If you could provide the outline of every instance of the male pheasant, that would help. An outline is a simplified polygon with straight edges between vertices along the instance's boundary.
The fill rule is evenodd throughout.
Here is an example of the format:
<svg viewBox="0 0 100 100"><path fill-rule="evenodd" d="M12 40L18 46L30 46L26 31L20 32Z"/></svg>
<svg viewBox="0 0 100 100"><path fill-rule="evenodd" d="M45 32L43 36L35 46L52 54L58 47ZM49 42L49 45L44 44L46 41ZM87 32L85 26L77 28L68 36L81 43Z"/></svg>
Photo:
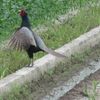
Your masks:
<svg viewBox="0 0 100 100"><path fill-rule="evenodd" d="M25 10L21 10L20 15L22 18L22 22L20 27L16 29L10 38L10 42L9 43L10 47L12 47L14 49L21 50L25 50L28 54L31 62L32 59L32 64L31 66L33 66L33 53L39 52L40 51L44 51L49 53L55 56L65 58L67 57L54 51L46 47L46 46L40 37L32 31L30 23L28 16L28 15ZM29 67L30 65L30 64L28 65Z"/></svg>

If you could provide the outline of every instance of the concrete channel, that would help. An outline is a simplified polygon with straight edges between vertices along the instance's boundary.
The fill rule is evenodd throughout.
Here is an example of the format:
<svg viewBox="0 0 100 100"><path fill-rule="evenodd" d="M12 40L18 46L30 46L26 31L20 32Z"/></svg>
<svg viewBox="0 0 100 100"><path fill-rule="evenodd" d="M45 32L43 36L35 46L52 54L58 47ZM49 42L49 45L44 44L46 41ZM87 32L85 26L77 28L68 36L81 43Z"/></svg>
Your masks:
<svg viewBox="0 0 100 100"><path fill-rule="evenodd" d="M34 62L34 66L30 68L26 67L24 67L21 69L10 75L9 75L6 77L0 80L0 97L4 92L9 91L10 91L13 85L16 84L20 86L23 84L24 84L31 81L31 80L35 81L39 79L41 77L41 73L43 76L44 72L46 72L52 69L53 70L57 64L64 61L64 59L60 59L53 56L49 54L47 54L47 55L41 58ZM72 57L70 56L80 52L84 52L84 51L89 49L99 43L100 43L100 26L97 27L88 32L83 35L82 35L69 43L56 50L58 52L67 56L68 58L68 59ZM92 72L93 73L99 69L99 68L98 64L99 64L100 64L100 62L99 62L95 64L95 61L92 65L95 67L94 70L86 69L83 70L85 71L81 71L79 75L73 76L73 78L78 81L73 82L73 80L70 86L69 87L68 89L68 87L69 83L66 83L64 87L62 85L62 88L65 88L63 89L59 89L61 88L59 86L57 90L60 90L59 91L57 93L56 90L57 89L52 90L51 92L53 93L53 95L54 99L52 98L48 95L45 97L41 99L43 100L56 100L61 96L63 95L71 89L82 80L86 78L85 77L89 76ZM69 82L73 79L69 79L71 80L68 80L68 82ZM52 91L53 91L56 91L55 92L52 92ZM64 91L60 91L61 90L63 90ZM59 94L60 92L60 96ZM83 76L80 76L81 75Z"/></svg>
<svg viewBox="0 0 100 100"><path fill-rule="evenodd" d="M72 89L83 80L86 79L84 78L88 76L92 73L96 73L95 72L100 69L100 59L99 57L98 62L96 61L94 61L88 64L90 65L86 68L83 68L85 69L81 71L70 79L64 83L63 84L62 86L55 88L51 91L49 95L47 95L40 100L57 100ZM86 100L86 98L85 99L83 98L80 100ZM87 99L88 100L88 97Z"/></svg>

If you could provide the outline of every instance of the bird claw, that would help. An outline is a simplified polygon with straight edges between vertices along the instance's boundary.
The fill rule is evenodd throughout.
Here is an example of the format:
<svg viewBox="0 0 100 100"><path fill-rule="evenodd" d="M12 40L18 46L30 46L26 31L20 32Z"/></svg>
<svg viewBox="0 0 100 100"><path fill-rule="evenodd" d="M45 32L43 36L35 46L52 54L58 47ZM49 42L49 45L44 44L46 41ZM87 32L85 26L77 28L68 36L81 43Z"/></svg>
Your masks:
<svg viewBox="0 0 100 100"><path fill-rule="evenodd" d="M31 64L26 65L26 67L33 67L34 63L29 63Z"/></svg>

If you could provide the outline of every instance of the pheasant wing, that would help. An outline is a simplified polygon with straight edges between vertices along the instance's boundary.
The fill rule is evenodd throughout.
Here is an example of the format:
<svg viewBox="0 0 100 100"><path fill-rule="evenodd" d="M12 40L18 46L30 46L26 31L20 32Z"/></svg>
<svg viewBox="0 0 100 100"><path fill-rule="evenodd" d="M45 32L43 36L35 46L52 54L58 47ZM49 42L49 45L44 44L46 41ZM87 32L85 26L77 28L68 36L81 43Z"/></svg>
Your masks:
<svg viewBox="0 0 100 100"><path fill-rule="evenodd" d="M27 50L30 46L31 45L36 46L36 43L32 32L26 27L22 27L21 29L17 29L10 38L10 42L9 43L10 47L12 47L14 49L23 50L21 49Z"/></svg>

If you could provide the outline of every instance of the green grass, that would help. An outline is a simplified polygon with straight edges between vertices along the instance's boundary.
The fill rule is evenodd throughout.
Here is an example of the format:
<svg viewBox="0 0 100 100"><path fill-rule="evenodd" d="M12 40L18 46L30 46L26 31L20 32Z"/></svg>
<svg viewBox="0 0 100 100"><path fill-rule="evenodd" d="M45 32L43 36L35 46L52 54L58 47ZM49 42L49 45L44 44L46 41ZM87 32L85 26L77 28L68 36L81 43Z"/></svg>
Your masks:
<svg viewBox="0 0 100 100"><path fill-rule="evenodd" d="M50 26L51 20L53 19L57 19L59 14L64 14L69 11L69 9L75 8L74 9L85 7L91 3L89 2L96 3L100 0L17 0L19 1L15 0L1 0L0 3L0 26L2 26L3 28L0 27L0 42L1 42L6 39L12 34L13 30L19 26L21 22L21 19L18 13L18 11L22 9L26 9L30 17L31 21L32 27L36 27L40 25L46 25Z"/></svg>
<svg viewBox="0 0 100 100"><path fill-rule="evenodd" d="M86 32L99 25L100 23L100 7L95 6L95 7L92 8L88 10L83 10L74 17L74 18L69 20L69 21L64 24L60 25L55 25L47 31L43 32L46 34L41 35L41 37L44 41L47 46L48 47L52 49L56 49L62 46L62 45L67 43L78 37ZM5 51L0 52L0 76L1 78L21 68L27 64L29 60L28 56L27 56L26 52L20 52L7 50ZM35 54L34 59L35 60L40 58L46 54L47 53L38 52L40 53Z"/></svg>
<svg viewBox="0 0 100 100"><path fill-rule="evenodd" d="M94 80L93 85L93 90L91 87L91 89L87 87L84 88L84 92L88 97L89 100L96 100L97 95L98 97L97 92L97 87L100 82L95 82ZM90 90L91 92L92 93L89 92Z"/></svg>

